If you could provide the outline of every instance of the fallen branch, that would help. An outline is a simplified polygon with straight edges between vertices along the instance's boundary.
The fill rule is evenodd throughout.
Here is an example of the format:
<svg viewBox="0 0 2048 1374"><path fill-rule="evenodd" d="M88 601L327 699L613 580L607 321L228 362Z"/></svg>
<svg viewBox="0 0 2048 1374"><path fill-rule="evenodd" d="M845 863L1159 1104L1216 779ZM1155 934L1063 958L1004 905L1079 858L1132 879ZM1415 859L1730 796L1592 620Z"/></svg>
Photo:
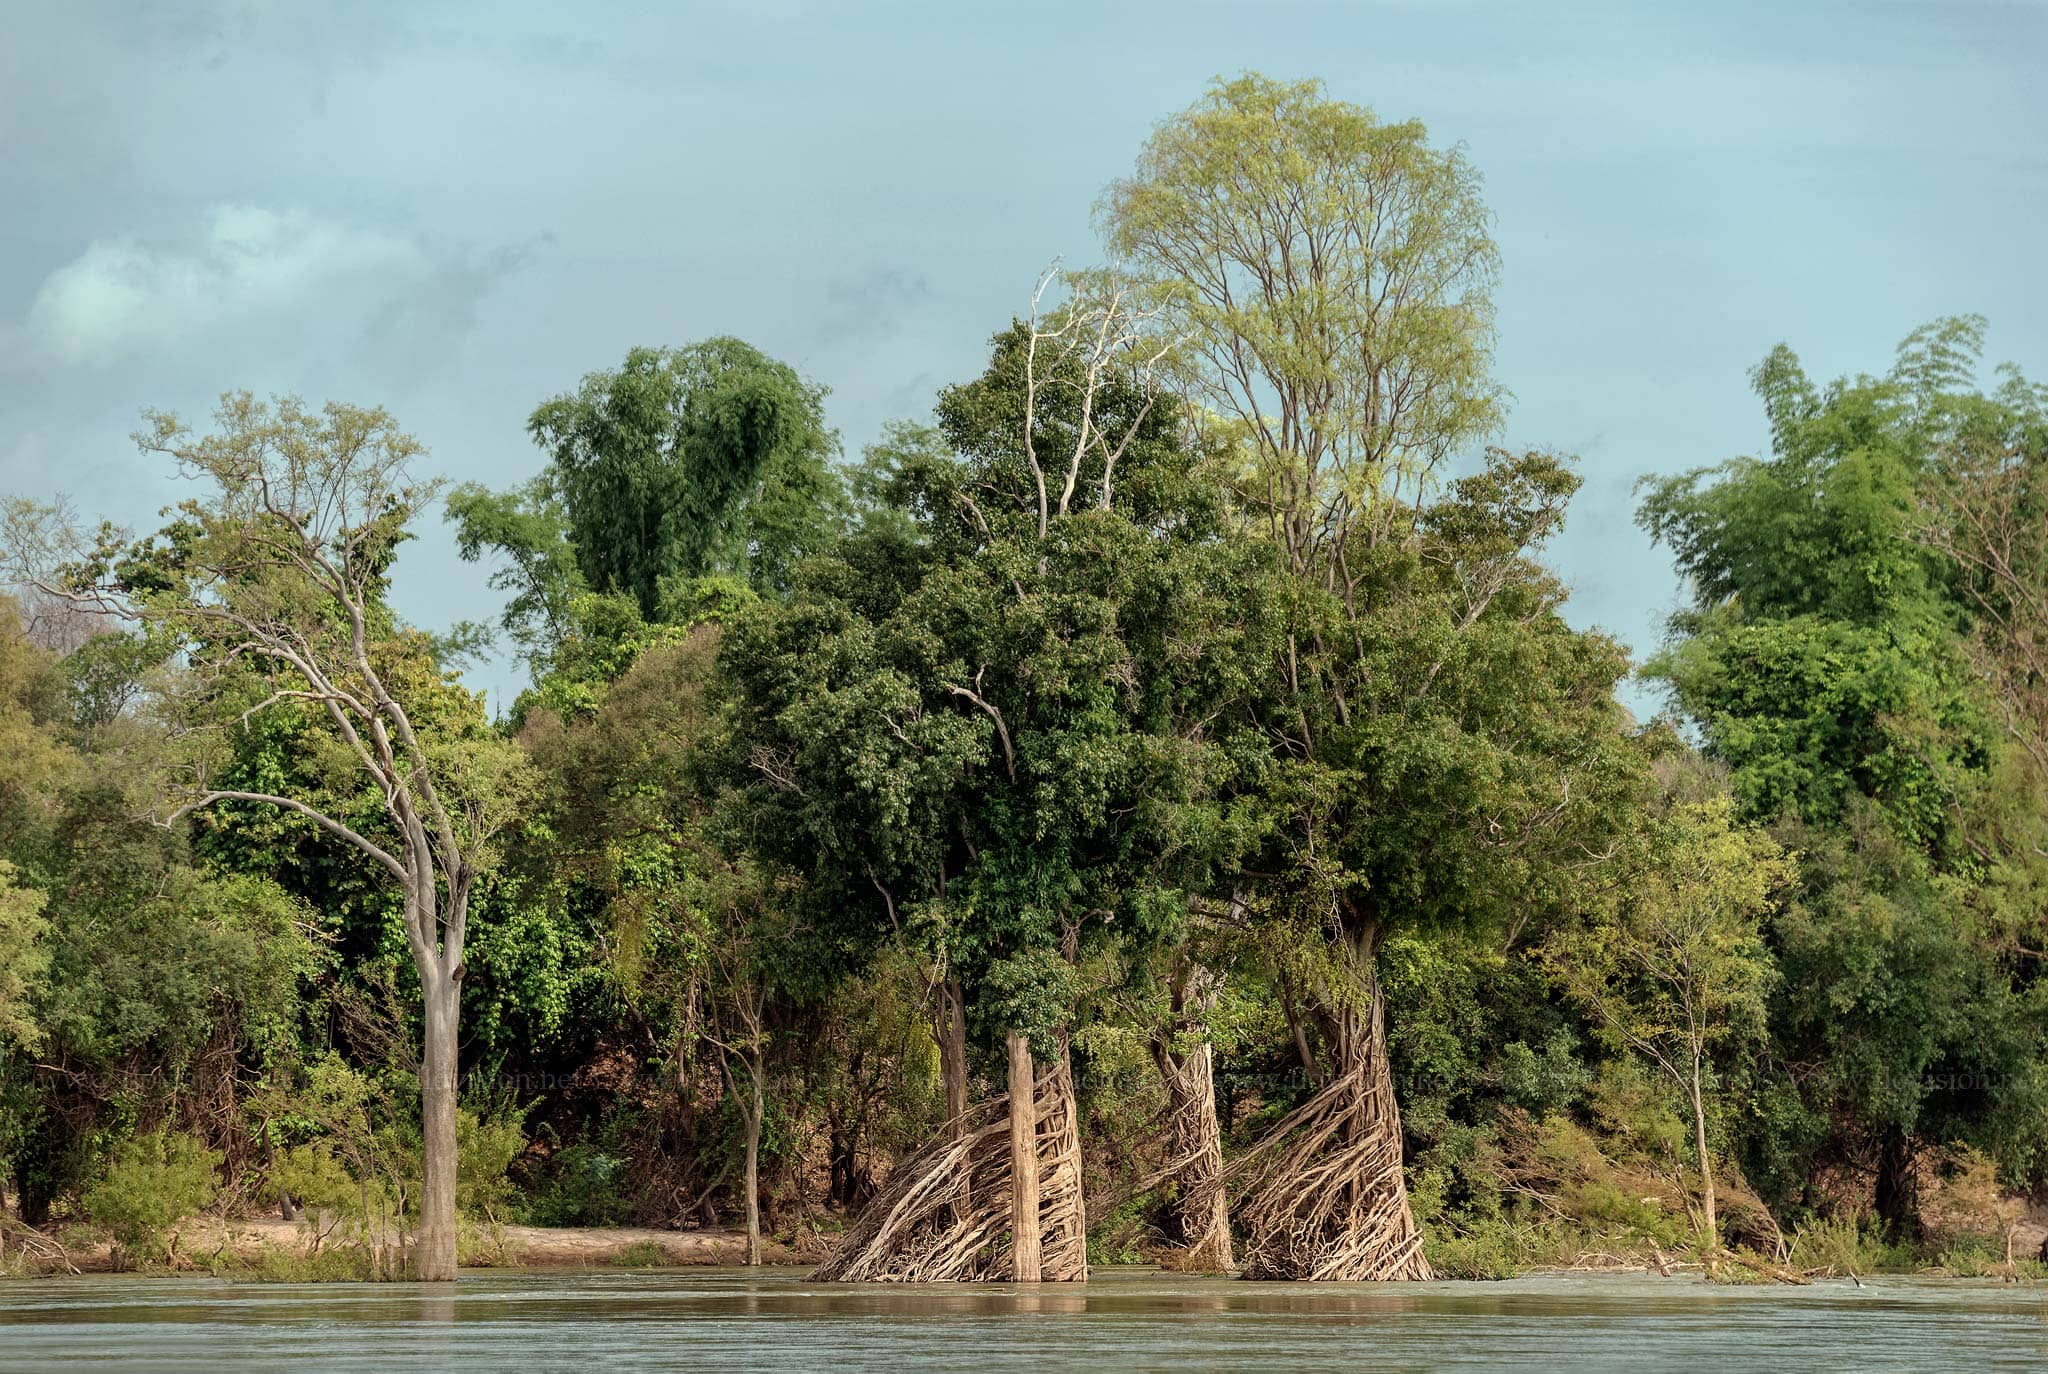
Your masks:
<svg viewBox="0 0 2048 1374"><path fill-rule="evenodd" d="M9 1238L18 1249L39 1261L60 1265L73 1276L82 1273L62 1245L54 1238L24 1223L0 1216L0 1237Z"/></svg>

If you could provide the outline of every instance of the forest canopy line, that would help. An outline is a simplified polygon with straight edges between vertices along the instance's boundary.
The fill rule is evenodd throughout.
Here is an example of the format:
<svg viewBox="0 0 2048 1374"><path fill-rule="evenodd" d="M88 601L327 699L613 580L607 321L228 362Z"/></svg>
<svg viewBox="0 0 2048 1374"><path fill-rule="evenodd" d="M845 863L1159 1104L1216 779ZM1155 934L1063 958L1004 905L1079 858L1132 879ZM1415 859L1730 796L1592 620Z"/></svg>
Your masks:
<svg viewBox="0 0 2048 1374"><path fill-rule="evenodd" d="M508 489L442 484L421 445L382 409L228 393L204 426L150 412L137 443L194 483L158 530L134 533L14 496L0 530L0 1201L9 1259L102 1234L125 1262L178 1262L177 1227L194 1211L300 1217L332 1274L448 1280L505 1224L741 1229L750 1263L779 1240L829 1279L1073 1281L1132 1258L1261 1278L1343 1281L1498 1275L1601 1253L1781 1275L1888 1264L2009 1264L2022 1209L2048 1198L2048 498L2048 391L2009 367L1982 383L1983 321L1956 317L1913 332L1886 374L1816 382L1782 345L1753 370L1771 451L1641 483L1638 519L1685 573L1691 595L1648 663L1568 618L1568 590L1543 562L1581 483L1571 457L1518 442L1492 363L1499 261L1478 172L1460 149L1305 83L1241 75L1164 121L1096 206L1105 264L1045 275L925 416L843 455L822 387L735 337L628 350L531 411L540 474ZM505 608L491 625L410 626L389 596L407 541L438 516ZM528 685L499 720L461 674L481 652L515 656ZM1638 722L1615 696L1634 671L1663 686L1669 711Z"/></svg>

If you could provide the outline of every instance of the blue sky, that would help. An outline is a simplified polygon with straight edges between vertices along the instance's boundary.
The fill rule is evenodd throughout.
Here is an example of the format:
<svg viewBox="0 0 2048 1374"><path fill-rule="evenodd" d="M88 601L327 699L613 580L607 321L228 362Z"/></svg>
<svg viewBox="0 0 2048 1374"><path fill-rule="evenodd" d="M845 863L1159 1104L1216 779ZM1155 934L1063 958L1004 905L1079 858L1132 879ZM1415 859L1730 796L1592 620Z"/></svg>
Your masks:
<svg viewBox="0 0 2048 1374"><path fill-rule="evenodd" d="M1325 79L1332 93L1464 144L1484 176L1503 257L1497 373L1515 397L1504 441L1577 453L1588 481L1551 561L1574 587L1573 616L1649 651L1679 593L1667 559L1631 523L1633 481L1758 450L1765 436L1744 372L1777 341L1790 342L1817 375L1882 369L1897 339L1932 316L1975 310L1991 318L1990 357L2048 374L2048 280L2040 256L2048 212L2048 7L2034 3L1529 4L1437 3L824 4L797 0L659 5L203 0L71 1L17 11L0 49L0 485L146 526L179 485L125 441L145 405L200 415L229 386L388 405L452 478L509 484L540 466L522 423L535 404L632 347L737 333L831 387L830 418L855 452L890 418L924 416L937 386L969 376L1048 260L1094 261L1090 206L1159 119L1195 100L1210 77L1245 69ZM429 627L493 613L482 570L459 564L444 529L428 528L401 565L400 605ZM514 675L502 665L480 674L502 706Z"/></svg>

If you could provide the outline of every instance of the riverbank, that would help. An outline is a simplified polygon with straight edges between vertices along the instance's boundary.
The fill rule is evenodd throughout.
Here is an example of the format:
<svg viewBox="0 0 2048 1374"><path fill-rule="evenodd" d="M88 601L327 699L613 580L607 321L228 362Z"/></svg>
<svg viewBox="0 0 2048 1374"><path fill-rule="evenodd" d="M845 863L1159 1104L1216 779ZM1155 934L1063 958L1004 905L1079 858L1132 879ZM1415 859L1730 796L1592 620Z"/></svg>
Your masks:
<svg viewBox="0 0 2048 1374"><path fill-rule="evenodd" d="M745 1232L725 1229L667 1230L648 1228L552 1228L507 1224L465 1228L463 1266L477 1269L564 1270L669 1266L738 1266L746 1260ZM180 1224L167 1238L166 1258L148 1266L153 1271L208 1273L259 1268L281 1260L304 1261L342 1249L304 1223L271 1218L231 1219L197 1217ZM107 1238L77 1228L47 1236L10 1229L0 1250L0 1274L83 1274L116 1272L128 1267ZM812 1263L824 1252L821 1242L794 1245L763 1237L762 1261L782 1265Z"/></svg>

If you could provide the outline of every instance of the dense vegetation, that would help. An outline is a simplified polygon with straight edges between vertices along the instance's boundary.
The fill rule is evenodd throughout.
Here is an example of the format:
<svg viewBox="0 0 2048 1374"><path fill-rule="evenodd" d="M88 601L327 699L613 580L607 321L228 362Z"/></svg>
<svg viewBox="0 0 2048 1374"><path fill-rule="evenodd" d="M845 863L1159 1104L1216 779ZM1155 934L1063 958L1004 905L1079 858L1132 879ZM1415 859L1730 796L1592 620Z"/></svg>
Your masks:
<svg viewBox="0 0 2048 1374"><path fill-rule="evenodd" d="M1632 666L1618 642L1569 624L1565 589L1540 561L1579 483L1568 457L1501 446L1506 396L1490 377L1496 259L1476 174L1461 154L1304 85L1244 76L1165 123L1097 209L1111 267L1048 278L932 411L847 460L816 385L736 338L632 351L531 413L542 474L509 491L434 482L419 447L384 411L228 394L204 431L152 414L139 442L195 480L196 495L143 536L10 501L0 617L0 1169L11 1232L97 1225L130 1257L165 1256L169 1227L198 1208L303 1214L358 1272L448 1277L470 1224L741 1226L823 1255L842 1278L1083 1277L1092 1255L1304 1279L1490 1274L1592 1252L1744 1253L1766 1269L2003 1252L2022 1200L2048 1190L2048 805L2048 393L2010 372L1980 388L1981 321L1944 320L1909 337L1889 374L1816 384L1782 346L1754 370L1772 452L1643 485L1640 519L1684 571L1692 595L1643 673L1668 691L1669 714L1639 723L1615 699ZM408 539L438 515L506 604L498 622L427 633L394 612L387 591ZM496 721L461 671L495 643L531 681Z"/></svg>

